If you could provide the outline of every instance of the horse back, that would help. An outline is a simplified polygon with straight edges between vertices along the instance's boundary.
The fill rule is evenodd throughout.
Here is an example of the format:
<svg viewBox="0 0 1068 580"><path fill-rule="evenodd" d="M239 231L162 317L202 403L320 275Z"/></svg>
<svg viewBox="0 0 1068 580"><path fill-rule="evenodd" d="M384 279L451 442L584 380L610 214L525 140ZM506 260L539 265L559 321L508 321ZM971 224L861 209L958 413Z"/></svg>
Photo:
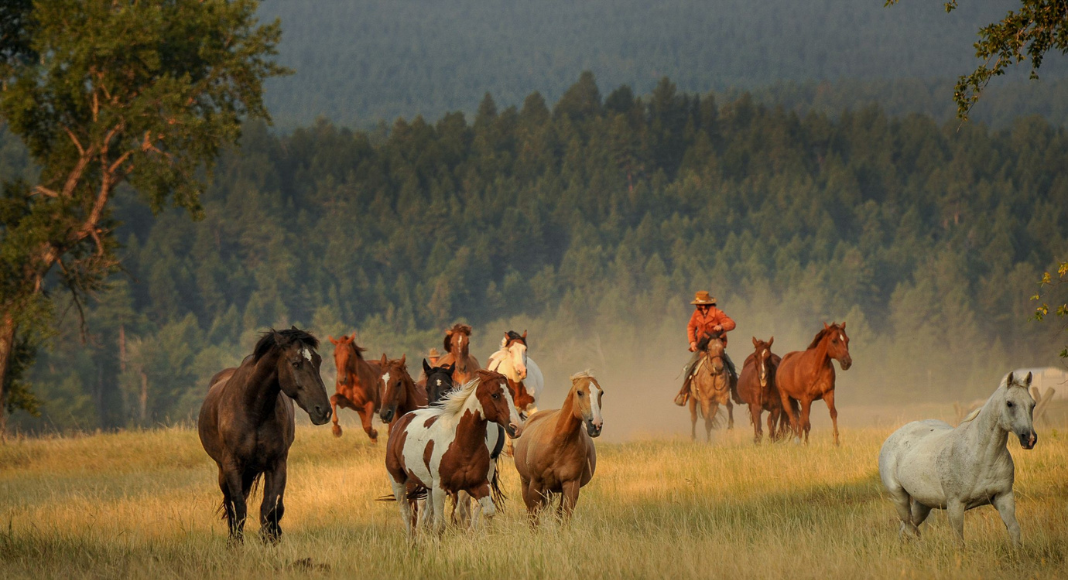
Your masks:
<svg viewBox="0 0 1068 580"><path fill-rule="evenodd" d="M777 389L796 399L800 399L806 395L813 400L821 399L824 393L834 389L835 383L835 374L833 366L829 362L825 365L814 357L803 356L810 352L814 353L815 349L810 349L805 351L793 351L783 356L775 367L775 380Z"/></svg>

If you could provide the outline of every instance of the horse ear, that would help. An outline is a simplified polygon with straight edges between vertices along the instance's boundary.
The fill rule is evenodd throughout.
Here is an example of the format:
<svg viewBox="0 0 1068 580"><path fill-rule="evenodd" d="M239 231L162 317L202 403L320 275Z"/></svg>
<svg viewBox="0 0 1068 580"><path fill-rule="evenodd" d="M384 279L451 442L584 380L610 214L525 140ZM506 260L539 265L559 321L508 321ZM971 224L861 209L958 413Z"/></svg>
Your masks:
<svg viewBox="0 0 1068 580"><path fill-rule="evenodd" d="M351 336L351 340L355 341L356 337L356 332L354 331Z"/></svg>
<svg viewBox="0 0 1068 580"><path fill-rule="evenodd" d="M824 329L829 329L830 327L825 321L824 324Z"/></svg>
<svg viewBox="0 0 1068 580"><path fill-rule="evenodd" d="M752 340L754 347L758 346L759 340L754 337L752 337Z"/></svg>
<svg viewBox="0 0 1068 580"><path fill-rule="evenodd" d="M406 353L404 354L402 354L402 356L400 360L400 364L402 367L405 366L406 357Z"/></svg>
<svg viewBox="0 0 1068 580"><path fill-rule="evenodd" d="M525 341L527 337L527 330L525 329L522 335L522 337Z"/></svg>
<svg viewBox="0 0 1068 580"><path fill-rule="evenodd" d="M380 365L384 367L388 364L388 359L386 355L386 353L383 353L381 358Z"/></svg>
<svg viewBox="0 0 1068 580"><path fill-rule="evenodd" d="M1026 386L1030 386L1032 382L1032 372L1028 372L1024 380L1025 387Z"/></svg>
<svg viewBox="0 0 1068 580"><path fill-rule="evenodd" d="M1007 376L1006 381L1006 385L1008 386L1012 386L1014 377L1014 372L1010 371Z"/></svg>
<svg viewBox="0 0 1068 580"><path fill-rule="evenodd" d="M450 375L455 371L456 365L454 362L453 364L449 364L444 367Z"/></svg>
<svg viewBox="0 0 1068 580"><path fill-rule="evenodd" d="M774 336L773 336L771 337L770 337L768 342L767 343L768 348L770 348L773 343L774 340Z"/></svg>
<svg viewBox="0 0 1068 580"><path fill-rule="evenodd" d="M338 341L334 339L331 335L328 335L328 339L332 344L337 345L338 343Z"/></svg>
<svg viewBox="0 0 1068 580"><path fill-rule="evenodd" d="M426 358L425 360L425 357L422 361L422 365L424 373L428 375L430 374L432 368L429 364Z"/></svg>
<svg viewBox="0 0 1068 580"><path fill-rule="evenodd" d="M847 322L843 321L840 326L840 328L844 331L846 327L846 323Z"/></svg>

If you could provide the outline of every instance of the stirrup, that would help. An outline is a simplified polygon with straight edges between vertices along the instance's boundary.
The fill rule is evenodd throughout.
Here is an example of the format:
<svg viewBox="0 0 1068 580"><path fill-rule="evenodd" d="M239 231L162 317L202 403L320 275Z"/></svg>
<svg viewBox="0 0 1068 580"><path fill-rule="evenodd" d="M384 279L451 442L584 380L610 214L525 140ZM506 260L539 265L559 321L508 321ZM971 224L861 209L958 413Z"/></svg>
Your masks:
<svg viewBox="0 0 1068 580"><path fill-rule="evenodd" d="M685 406L688 400L688 393L680 393L675 396L674 403L678 406Z"/></svg>

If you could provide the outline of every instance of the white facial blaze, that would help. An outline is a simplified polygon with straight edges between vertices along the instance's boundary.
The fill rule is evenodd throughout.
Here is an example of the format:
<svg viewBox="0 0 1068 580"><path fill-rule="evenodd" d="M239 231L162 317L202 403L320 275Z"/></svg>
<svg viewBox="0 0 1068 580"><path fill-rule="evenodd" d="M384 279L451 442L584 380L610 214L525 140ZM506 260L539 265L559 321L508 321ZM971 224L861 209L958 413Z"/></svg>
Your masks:
<svg viewBox="0 0 1068 580"><path fill-rule="evenodd" d="M312 361L312 358L308 348L307 347L303 347L301 353L304 358L309 361Z"/></svg>
<svg viewBox="0 0 1068 580"><path fill-rule="evenodd" d="M442 381L439 379L436 380L436 385L440 387L442 385Z"/></svg>
<svg viewBox="0 0 1068 580"><path fill-rule="evenodd" d="M600 405L600 390L592 380L588 383L591 408L594 423L601 423L602 419Z"/></svg>
<svg viewBox="0 0 1068 580"><path fill-rule="evenodd" d="M840 340L844 342L845 341L845 337L844 333L840 333Z"/></svg>
<svg viewBox="0 0 1068 580"><path fill-rule="evenodd" d="M390 373L386 372L388 373L383 374L382 377L383 382L388 385L389 383L390 377Z"/></svg>
<svg viewBox="0 0 1068 580"><path fill-rule="evenodd" d="M507 402L509 411L509 422L517 426L521 423L512 397L509 390L502 385L501 391Z"/></svg>

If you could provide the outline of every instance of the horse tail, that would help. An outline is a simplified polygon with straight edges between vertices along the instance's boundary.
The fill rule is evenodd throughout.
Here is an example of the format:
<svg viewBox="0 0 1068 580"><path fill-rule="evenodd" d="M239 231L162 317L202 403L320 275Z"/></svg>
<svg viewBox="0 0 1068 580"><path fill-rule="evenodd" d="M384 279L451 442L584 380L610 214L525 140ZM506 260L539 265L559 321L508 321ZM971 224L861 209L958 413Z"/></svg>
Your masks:
<svg viewBox="0 0 1068 580"><path fill-rule="evenodd" d="M738 391L737 385L738 381L736 378L732 380L729 377L730 393L731 397L734 403L738 405L742 405L746 403L741 399Z"/></svg>
<svg viewBox="0 0 1068 580"><path fill-rule="evenodd" d="M493 460L496 466L490 482L490 494L491 500L495 508L499 510L502 509L507 498L500 486L500 478L499 457Z"/></svg>

